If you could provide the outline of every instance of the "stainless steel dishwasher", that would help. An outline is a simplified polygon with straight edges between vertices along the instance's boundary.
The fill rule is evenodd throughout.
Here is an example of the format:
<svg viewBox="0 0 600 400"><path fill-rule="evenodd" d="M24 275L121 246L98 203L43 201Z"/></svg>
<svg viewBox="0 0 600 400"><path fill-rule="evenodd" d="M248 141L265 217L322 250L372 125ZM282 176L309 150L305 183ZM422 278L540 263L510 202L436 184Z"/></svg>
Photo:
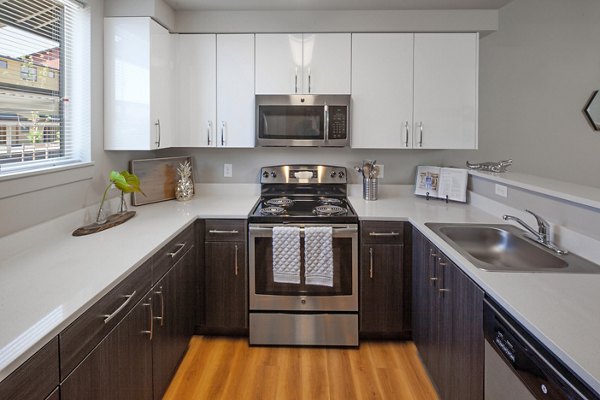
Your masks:
<svg viewBox="0 0 600 400"><path fill-rule="evenodd" d="M498 305L487 297L484 301L484 332L486 340L485 347L485 400L563 399L600 399L600 396L589 388L540 343Z"/></svg>

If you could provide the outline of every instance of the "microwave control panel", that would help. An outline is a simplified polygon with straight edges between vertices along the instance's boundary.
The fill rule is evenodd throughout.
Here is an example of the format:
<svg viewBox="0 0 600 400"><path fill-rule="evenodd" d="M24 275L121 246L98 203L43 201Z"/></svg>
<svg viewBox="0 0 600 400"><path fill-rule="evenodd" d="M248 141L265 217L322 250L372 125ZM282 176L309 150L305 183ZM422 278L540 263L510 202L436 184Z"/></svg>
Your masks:
<svg viewBox="0 0 600 400"><path fill-rule="evenodd" d="M348 124L348 106L328 106L329 114L328 139L346 139L348 130L347 128Z"/></svg>

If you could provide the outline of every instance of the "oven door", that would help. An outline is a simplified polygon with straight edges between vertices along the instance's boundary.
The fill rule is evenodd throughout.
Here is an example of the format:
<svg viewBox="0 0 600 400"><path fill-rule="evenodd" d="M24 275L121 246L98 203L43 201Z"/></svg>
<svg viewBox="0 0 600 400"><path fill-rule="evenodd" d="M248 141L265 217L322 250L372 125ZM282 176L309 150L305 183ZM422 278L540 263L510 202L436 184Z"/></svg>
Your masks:
<svg viewBox="0 0 600 400"><path fill-rule="evenodd" d="M304 235L301 229L301 257L300 284L276 283L273 278L272 235L273 224L249 224L249 258L250 310L326 311L339 311L354 312L358 311L358 228L356 224L332 224L333 232L332 240L334 269L333 274L333 287L306 284L304 276ZM297 224L301 228L312 225L306 224Z"/></svg>

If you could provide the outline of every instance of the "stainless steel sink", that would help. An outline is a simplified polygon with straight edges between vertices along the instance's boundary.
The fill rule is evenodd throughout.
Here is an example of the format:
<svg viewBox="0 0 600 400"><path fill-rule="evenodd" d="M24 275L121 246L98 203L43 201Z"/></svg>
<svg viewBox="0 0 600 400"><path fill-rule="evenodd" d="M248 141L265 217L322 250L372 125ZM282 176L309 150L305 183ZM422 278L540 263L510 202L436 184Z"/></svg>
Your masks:
<svg viewBox="0 0 600 400"><path fill-rule="evenodd" d="M533 272L596 273L600 273L600 266L573 254L559 255L532 241L526 237L527 233L513 225L501 224L460 224L426 223L426 225L478 268L490 271Z"/></svg>

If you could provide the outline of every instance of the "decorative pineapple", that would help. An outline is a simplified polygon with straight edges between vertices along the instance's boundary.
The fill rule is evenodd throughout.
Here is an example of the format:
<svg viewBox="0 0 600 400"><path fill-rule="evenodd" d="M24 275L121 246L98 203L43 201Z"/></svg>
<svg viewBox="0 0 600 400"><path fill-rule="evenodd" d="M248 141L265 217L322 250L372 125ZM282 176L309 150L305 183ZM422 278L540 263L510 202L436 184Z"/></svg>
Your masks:
<svg viewBox="0 0 600 400"><path fill-rule="evenodd" d="M176 196L177 200L181 201L185 201L190 200L193 196L194 192L194 188L192 178L192 171L190 163L186 161L185 163L180 163L177 171L180 178L177 185L176 192Z"/></svg>

